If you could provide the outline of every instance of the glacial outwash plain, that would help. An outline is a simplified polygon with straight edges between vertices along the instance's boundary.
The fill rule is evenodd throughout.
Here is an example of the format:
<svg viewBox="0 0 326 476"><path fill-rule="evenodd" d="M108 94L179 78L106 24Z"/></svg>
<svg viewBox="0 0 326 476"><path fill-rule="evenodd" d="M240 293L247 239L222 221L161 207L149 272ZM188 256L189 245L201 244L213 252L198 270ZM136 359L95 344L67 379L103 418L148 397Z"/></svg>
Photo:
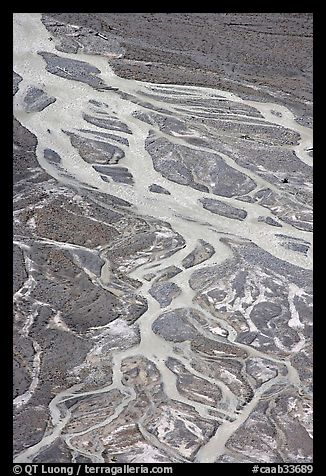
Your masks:
<svg viewBox="0 0 326 476"><path fill-rule="evenodd" d="M13 53L14 303L14 457L15 463L170 463L272 463L312 463L312 125L312 13L187 14L103 13L16 13L13 18L14 49Z"/></svg>

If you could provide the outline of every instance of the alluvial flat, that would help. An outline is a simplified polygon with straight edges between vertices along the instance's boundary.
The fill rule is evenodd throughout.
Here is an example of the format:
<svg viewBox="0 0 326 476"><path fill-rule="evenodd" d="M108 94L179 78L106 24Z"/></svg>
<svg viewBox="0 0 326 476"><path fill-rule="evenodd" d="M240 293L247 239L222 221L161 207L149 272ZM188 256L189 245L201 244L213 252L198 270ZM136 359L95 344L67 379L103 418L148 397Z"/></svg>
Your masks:
<svg viewBox="0 0 326 476"><path fill-rule="evenodd" d="M14 462L19 463L174 463L312 463L312 149L312 15L308 13L141 14L114 13L15 13L14 18L13 86L14 272Z"/></svg>

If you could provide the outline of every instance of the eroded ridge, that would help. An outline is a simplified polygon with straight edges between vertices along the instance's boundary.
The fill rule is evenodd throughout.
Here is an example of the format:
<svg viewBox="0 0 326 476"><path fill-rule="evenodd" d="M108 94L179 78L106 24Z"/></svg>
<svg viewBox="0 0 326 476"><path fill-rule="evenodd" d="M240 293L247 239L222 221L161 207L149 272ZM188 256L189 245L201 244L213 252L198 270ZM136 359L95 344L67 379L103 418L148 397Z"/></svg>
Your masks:
<svg viewBox="0 0 326 476"><path fill-rule="evenodd" d="M14 414L14 461L19 462L306 462L312 461L312 386L311 363L312 305L312 131L295 120L295 115L282 105L243 99L232 92L194 86L156 84L119 78L107 61L124 55L124 49L115 36L99 37L81 27L36 14L15 14L14 69Z"/></svg>

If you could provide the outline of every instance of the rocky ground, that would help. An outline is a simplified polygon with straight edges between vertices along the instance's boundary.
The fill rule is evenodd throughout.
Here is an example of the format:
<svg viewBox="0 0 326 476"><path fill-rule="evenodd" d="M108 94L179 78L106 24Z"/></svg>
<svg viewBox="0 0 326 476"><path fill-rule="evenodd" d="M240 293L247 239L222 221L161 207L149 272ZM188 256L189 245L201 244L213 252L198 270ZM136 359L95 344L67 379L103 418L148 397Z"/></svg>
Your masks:
<svg viewBox="0 0 326 476"><path fill-rule="evenodd" d="M14 14L14 68L13 79L14 123L14 461L19 462L312 462L312 14Z"/></svg>

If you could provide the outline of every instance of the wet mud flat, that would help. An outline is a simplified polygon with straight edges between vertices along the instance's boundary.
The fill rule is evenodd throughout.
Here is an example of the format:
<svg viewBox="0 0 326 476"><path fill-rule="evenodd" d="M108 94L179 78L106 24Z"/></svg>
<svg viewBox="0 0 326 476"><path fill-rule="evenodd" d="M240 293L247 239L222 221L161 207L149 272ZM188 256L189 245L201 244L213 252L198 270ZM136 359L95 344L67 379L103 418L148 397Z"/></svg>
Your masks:
<svg viewBox="0 0 326 476"><path fill-rule="evenodd" d="M14 114L14 461L19 462L312 462L312 153L311 16L307 14L238 15L168 14L40 14L14 14ZM266 62L271 34L276 44L267 66ZM204 21L206 35L200 35ZM240 39L249 34L250 42Z"/></svg>

